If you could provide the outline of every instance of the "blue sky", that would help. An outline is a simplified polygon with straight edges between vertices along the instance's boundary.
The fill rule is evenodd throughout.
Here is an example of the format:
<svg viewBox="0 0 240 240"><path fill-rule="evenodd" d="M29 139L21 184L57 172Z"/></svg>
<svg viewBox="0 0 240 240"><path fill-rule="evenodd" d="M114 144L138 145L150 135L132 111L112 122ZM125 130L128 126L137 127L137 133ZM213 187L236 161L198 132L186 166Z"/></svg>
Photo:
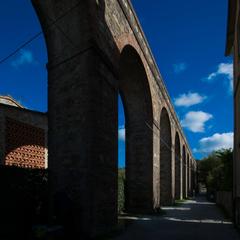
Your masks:
<svg viewBox="0 0 240 240"><path fill-rule="evenodd" d="M214 149L232 146L233 129L232 92L231 86L232 74L232 59L224 56L226 28L227 0L203 0L199 2L190 0L182 1L175 0L171 1L155 0L147 1L131 0L134 6L167 88L188 140L196 158L201 158ZM45 66L47 61L46 51L43 36L41 36L0 66L0 94L9 94L18 100L28 108L40 111L47 111L47 74ZM0 59L2 59L18 46L40 31L40 26L29 0L11 0L0 2L0 28L2 32L0 39ZM120 103L119 126L119 153L122 166L124 159L124 121L123 110Z"/></svg>

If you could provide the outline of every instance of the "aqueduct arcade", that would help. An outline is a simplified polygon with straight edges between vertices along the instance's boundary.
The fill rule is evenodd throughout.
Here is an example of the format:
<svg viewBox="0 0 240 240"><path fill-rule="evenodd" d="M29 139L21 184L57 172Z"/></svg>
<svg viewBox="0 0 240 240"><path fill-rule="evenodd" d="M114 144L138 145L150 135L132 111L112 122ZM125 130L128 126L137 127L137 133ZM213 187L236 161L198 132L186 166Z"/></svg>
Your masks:
<svg viewBox="0 0 240 240"><path fill-rule="evenodd" d="M109 231L117 222L118 124L117 120L118 110L118 93L122 97L126 119L126 207L128 212L149 213L162 206L172 204L175 199L185 198L192 193L195 179L196 164L154 59L131 3L127 0L32 0L34 6L39 17L45 36L48 53L48 88L49 102L48 106L49 130L48 142L49 152L49 168L51 176L51 197L53 207L56 196L65 196L68 200L64 207L65 212L75 228L76 233L92 236Z"/></svg>

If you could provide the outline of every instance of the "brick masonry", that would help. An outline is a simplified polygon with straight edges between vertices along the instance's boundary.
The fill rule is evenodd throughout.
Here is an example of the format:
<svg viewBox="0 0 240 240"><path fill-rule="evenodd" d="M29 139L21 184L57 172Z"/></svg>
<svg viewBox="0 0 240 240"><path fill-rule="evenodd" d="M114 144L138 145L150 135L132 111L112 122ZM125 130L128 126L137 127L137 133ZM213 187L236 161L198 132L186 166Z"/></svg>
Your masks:
<svg viewBox="0 0 240 240"><path fill-rule="evenodd" d="M81 235L83 231L87 236L94 236L111 230L117 223L117 186L118 126L117 122L118 106L118 94L121 93L126 114L126 145L127 207L129 211L150 213L161 206L161 189L166 192L166 202L173 202L175 194L175 176L185 176L185 180L179 179L183 187L187 195L187 169L180 159L180 174L175 174L175 146L174 141L176 132L178 132L180 141L180 149L185 148L184 158L188 155L193 159L189 145L184 135L163 81L131 3L126 0L61 0L57 1L33 0L33 4L39 17L45 36L48 51L48 55L49 131L49 167L51 171L52 203L54 207L54 200L59 193L69 199L69 203L66 209L74 208L74 219L76 235ZM162 109L166 109L166 117L163 125L160 121ZM161 138L167 140L168 150L162 146ZM66 218L72 220L71 212ZM57 20L56 25L52 24L52 20Z"/></svg>
<svg viewBox="0 0 240 240"><path fill-rule="evenodd" d="M22 123L13 119L7 118L5 123L6 125L5 154L5 165L7 165L28 168L45 168L45 161L48 159L45 159L45 130L41 129L28 124Z"/></svg>

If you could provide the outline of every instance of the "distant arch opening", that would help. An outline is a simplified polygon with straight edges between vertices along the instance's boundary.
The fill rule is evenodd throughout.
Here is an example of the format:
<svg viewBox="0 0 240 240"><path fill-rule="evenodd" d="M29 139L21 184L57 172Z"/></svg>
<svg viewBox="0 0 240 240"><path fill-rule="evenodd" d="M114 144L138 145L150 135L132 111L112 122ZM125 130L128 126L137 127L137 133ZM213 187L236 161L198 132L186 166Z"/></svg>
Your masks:
<svg viewBox="0 0 240 240"><path fill-rule="evenodd" d="M170 121L167 110L164 107L161 113L160 124L160 204L163 205L167 205L172 204L172 151L172 145L171 130L171 126Z"/></svg>
<svg viewBox="0 0 240 240"><path fill-rule="evenodd" d="M152 166L153 162L153 133L151 128L153 120L151 96L147 76L141 59L136 50L132 46L126 45L123 50L120 57L120 72L119 91L123 104L125 116L125 139L126 153L125 151L126 159L125 170L126 174L125 189L125 209L129 212L145 212L152 209L153 187L153 171Z"/></svg>
<svg viewBox="0 0 240 240"><path fill-rule="evenodd" d="M118 213L120 214L124 212L125 210L125 182L126 178L125 173L126 162L125 149L126 149L125 144L125 117L123 105L122 100L120 94L118 96Z"/></svg>
<svg viewBox="0 0 240 240"><path fill-rule="evenodd" d="M175 136L175 199L180 199L181 197L181 165L180 147L180 140L178 132L177 132Z"/></svg>

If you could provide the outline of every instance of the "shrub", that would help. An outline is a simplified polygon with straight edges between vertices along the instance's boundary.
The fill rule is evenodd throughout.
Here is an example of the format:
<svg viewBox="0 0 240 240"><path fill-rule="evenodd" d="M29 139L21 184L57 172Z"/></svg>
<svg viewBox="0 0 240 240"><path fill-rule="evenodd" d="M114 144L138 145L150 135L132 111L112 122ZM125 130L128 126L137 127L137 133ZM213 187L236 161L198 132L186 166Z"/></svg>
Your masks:
<svg viewBox="0 0 240 240"><path fill-rule="evenodd" d="M118 174L118 213L120 213L124 211L125 203L125 169L119 169Z"/></svg>

